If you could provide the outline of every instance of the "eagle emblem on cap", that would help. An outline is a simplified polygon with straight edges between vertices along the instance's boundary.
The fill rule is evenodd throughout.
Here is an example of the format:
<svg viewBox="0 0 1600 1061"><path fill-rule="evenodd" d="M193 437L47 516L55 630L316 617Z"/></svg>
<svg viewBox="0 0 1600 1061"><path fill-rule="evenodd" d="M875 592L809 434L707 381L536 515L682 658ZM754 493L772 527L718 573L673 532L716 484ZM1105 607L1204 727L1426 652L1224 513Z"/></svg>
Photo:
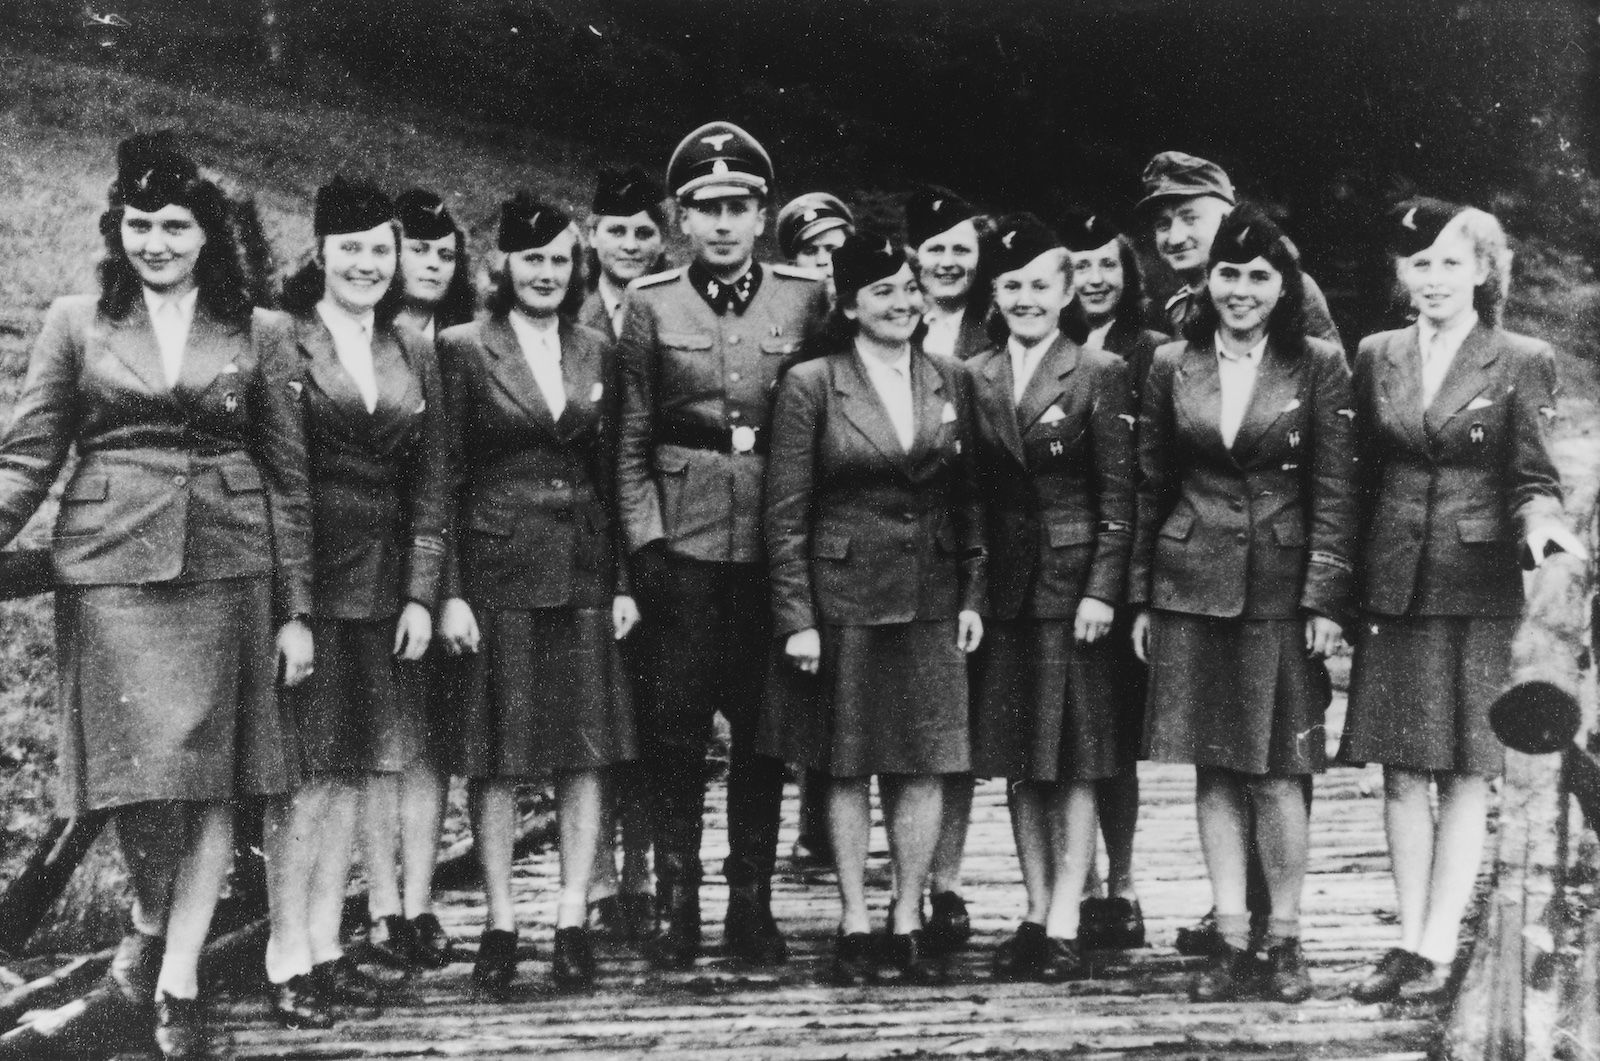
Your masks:
<svg viewBox="0 0 1600 1061"><path fill-rule="evenodd" d="M424 206L423 209L432 216L436 218L441 217L444 209L444 204L442 201L430 206Z"/></svg>
<svg viewBox="0 0 1600 1061"><path fill-rule="evenodd" d="M725 143L734 137L732 133L722 133L709 135L702 138L702 142L708 145L713 151L721 151Z"/></svg>
<svg viewBox="0 0 1600 1061"><path fill-rule="evenodd" d="M1097 220L1097 215L1090 215L1085 222L1084 227L1086 231L1092 230Z"/></svg>
<svg viewBox="0 0 1600 1061"><path fill-rule="evenodd" d="M886 238L883 245L882 253L885 255L893 255L893 247L891 242Z"/></svg>
<svg viewBox="0 0 1600 1061"><path fill-rule="evenodd" d="M815 207L810 207L802 215L802 221L809 222L816 220L819 215L819 210Z"/></svg>
<svg viewBox="0 0 1600 1061"><path fill-rule="evenodd" d="M1252 226L1248 225L1241 229L1234 241L1242 247L1248 237L1248 236Z"/></svg>
<svg viewBox="0 0 1600 1061"><path fill-rule="evenodd" d="M1412 231L1417 231L1416 216L1418 208L1413 205L1406 213L1403 217L1400 223L1405 228Z"/></svg>
<svg viewBox="0 0 1600 1061"><path fill-rule="evenodd" d="M146 171L136 182L136 186L142 191L148 190L150 182L155 174L156 170L152 168Z"/></svg>
<svg viewBox="0 0 1600 1061"><path fill-rule="evenodd" d="M535 211L530 217L526 223L529 230L533 230L537 226L539 219L542 215L542 211Z"/></svg>
<svg viewBox="0 0 1600 1061"><path fill-rule="evenodd" d="M1018 231L1014 229L1004 234L1000 241L1008 250L1012 248L1013 243Z"/></svg>
<svg viewBox="0 0 1600 1061"><path fill-rule="evenodd" d="M935 212L939 211L942 207L944 200L942 199L935 199L932 203L930 209Z"/></svg>

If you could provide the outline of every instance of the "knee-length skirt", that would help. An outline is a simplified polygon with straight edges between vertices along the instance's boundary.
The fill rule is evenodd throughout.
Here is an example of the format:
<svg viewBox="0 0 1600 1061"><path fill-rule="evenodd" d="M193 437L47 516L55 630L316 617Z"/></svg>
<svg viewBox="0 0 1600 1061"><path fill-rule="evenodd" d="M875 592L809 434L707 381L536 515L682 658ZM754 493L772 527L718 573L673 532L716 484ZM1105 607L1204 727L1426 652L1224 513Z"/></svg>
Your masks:
<svg viewBox="0 0 1600 1061"><path fill-rule="evenodd" d="M61 806L78 811L154 800L217 800L290 792L299 779L293 727L277 696L270 579L263 576L198 582L60 587L55 606L61 734Z"/></svg>
<svg viewBox="0 0 1600 1061"><path fill-rule="evenodd" d="M1146 720L1147 755L1152 760L1226 769L1252 775L1294 776L1320 772L1326 765L1325 713L1332 692L1325 665L1306 653L1302 619L1240 620L1157 611L1152 612L1149 689Z"/></svg>
<svg viewBox="0 0 1600 1061"><path fill-rule="evenodd" d="M1072 620L1019 618L989 622L973 667L972 766L974 774L1043 782L1097 780L1114 776L1131 763L1130 749L1122 737L1122 715L1143 713L1142 701L1124 702L1118 693L1116 647L1108 637L1088 647L1075 643Z"/></svg>
<svg viewBox="0 0 1600 1061"><path fill-rule="evenodd" d="M1489 725L1489 709L1510 678L1510 647L1518 622L1516 617L1365 616L1357 633L1348 714L1338 759L1342 762L1383 764L1423 771L1448 771L1485 776L1497 775L1503 767L1504 751Z"/></svg>
<svg viewBox="0 0 1600 1061"><path fill-rule="evenodd" d="M841 778L884 774L938 774L966 772L971 768L967 660L956 644L957 622L952 619L865 626L822 625L820 671L815 677L801 674L785 659L774 660L768 698L771 714L763 728L763 752Z"/></svg>
<svg viewBox="0 0 1600 1061"><path fill-rule="evenodd" d="M426 692L428 671L422 662L402 662L393 653L397 616L373 620L313 618L310 623L314 637L315 663L313 674L287 693L295 720L304 772L313 776L351 775L364 772L395 773L424 757L427 746Z"/></svg>
<svg viewBox="0 0 1600 1061"><path fill-rule="evenodd" d="M462 686L451 765L452 772L471 778L546 778L561 772L602 768L638 757L632 694L618 644L613 637L609 608L551 608L531 610L487 610L477 615L481 637L479 652L463 661Z"/></svg>

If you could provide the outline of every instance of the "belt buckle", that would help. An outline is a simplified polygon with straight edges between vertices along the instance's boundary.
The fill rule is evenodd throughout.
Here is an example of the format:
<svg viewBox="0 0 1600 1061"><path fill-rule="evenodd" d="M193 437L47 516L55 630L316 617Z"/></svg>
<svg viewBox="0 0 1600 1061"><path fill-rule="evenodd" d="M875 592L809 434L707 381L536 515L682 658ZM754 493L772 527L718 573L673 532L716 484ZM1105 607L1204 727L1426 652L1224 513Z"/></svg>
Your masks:
<svg viewBox="0 0 1600 1061"><path fill-rule="evenodd" d="M748 453L754 450L756 439L756 430L748 425L741 425L733 428L731 435L731 443L734 453Z"/></svg>

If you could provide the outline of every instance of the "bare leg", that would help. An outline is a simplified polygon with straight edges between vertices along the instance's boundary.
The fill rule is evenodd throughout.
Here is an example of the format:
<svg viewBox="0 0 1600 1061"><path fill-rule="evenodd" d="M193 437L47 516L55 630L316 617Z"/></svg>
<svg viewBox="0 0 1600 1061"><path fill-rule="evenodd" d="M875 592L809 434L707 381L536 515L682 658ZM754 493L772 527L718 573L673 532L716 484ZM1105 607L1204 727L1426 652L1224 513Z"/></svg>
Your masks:
<svg viewBox="0 0 1600 1061"><path fill-rule="evenodd" d="M1280 921L1298 921L1308 857L1308 813L1304 798L1302 780L1298 777L1267 777L1249 780L1248 789L1254 812L1256 849L1259 853L1270 896L1270 917Z"/></svg>
<svg viewBox="0 0 1600 1061"><path fill-rule="evenodd" d="M1395 883L1401 932L1400 947L1418 953L1429 912L1430 883L1434 875L1435 827L1429 799L1430 777L1427 773L1396 767L1386 767L1384 772L1385 788L1384 818L1393 878Z"/></svg>
<svg viewBox="0 0 1600 1061"><path fill-rule="evenodd" d="M516 922L510 885L515 809L515 783L508 778L473 779L469 791L469 807L475 842L484 876L488 923L490 929L515 932Z"/></svg>
<svg viewBox="0 0 1600 1061"><path fill-rule="evenodd" d="M311 878L309 929L313 965L338 959L343 953L340 934L359 809L361 786L357 778L327 778L327 796L319 834L314 839L317 849L316 862Z"/></svg>
<svg viewBox="0 0 1600 1061"><path fill-rule="evenodd" d="M921 929L920 901L943 832L941 819L943 795L949 788L946 777L924 775L880 775L879 781L888 831L893 839L892 853L899 890L895 898L891 921L894 934L906 934ZM965 785L970 805L971 776L959 775Z"/></svg>
<svg viewBox="0 0 1600 1061"><path fill-rule="evenodd" d="M835 854L841 907L840 932L847 934L870 932L870 924L865 895L865 872L871 825L870 798L870 777L830 779L827 793L830 831Z"/></svg>
<svg viewBox="0 0 1600 1061"><path fill-rule="evenodd" d="M1093 859L1097 842L1095 782L1075 781L1050 786L1048 802L1049 848L1052 868L1048 919L1045 923L1047 935L1059 939L1074 939L1078 936L1080 905L1088 869Z"/></svg>
<svg viewBox="0 0 1600 1061"><path fill-rule="evenodd" d="M396 864L398 853L400 826L400 775L393 773L369 773L364 780L361 821L365 868L368 885L368 917L373 920L402 913L402 902Z"/></svg>
<svg viewBox="0 0 1600 1061"><path fill-rule="evenodd" d="M1024 920L1043 926L1049 917L1053 867L1049 848L1050 836L1047 805L1051 786L1039 782L1022 781L1011 785L1009 793L1013 836L1016 844L1023 883L1027 898L1027 909Z"/></svg>
<svg viewBox="0 0 1600 1061"><path fill-rule="evenodd" d="M600 836L601 807L608 802L604 770L582 770L561 773L557 781L560 845L561 887L557 905L556 928L581 927L585 924L590 881Z"/></svg>
<svg viewBox="0 0 1600 1061"><path fill-rule="evenodd" d="M412 765L401 777L400 805L401 847L404 880L403 913L408 920L432 911L433 871L436 865L449 780L431 764L419 762Z"/></svg>
<svg viewBox="0 0 1600 1061"><path fill-rule="evenodd" d="M951 774L940 777L943 790L941 800L942 808L939 829L928 878L931 890L935 892L959 892L961 871L971 814L974 786L974 780L971 774ZM904 885L900 884L897 891L904 892ZM920 902L920 891L916 895Z"/></svg>
<svg viewBox="0 0 1600 1061"><path fill-rule="evenodd" d="M1220 916L1247 916L1246 895L1246 865L1248 846L1247 798L1240 779L1230 771L1207 767L1197 767L1197 817L1201 844L1213 890L1215 911Z"/></svg>
<svg viewBox="0 0 1600 1061"><path fill-rule="evenodd" d="M198 964L201 950L207 937L215 907L232 861L233 806L223 801L210 801L185 807L187 847L177 864L166 934L166 949L156 991L177 998L195 998L198 994Z"/></svg>
<svg viewBox="0 0 1600 1061"><path fill-rule="evenodd" d="M276 984L310 971L312 963L309 926L311 883L316 859L318 830L325 813L329 790L327 782L313 778L291 796L269 800L265 808L264 826L270 923L270 935L266 950L266 970L269 981Z"/></svg>
<svg viewBox="0 0 1600 1061"><path fill-rule="evenodd" d="M1432 863L1428 909L1417 953L1446 968L1455 958L1461 921L1474 889L1484 847L1489 784L1485 777L1442 772L1437 777L1439 804Z"/></svg>

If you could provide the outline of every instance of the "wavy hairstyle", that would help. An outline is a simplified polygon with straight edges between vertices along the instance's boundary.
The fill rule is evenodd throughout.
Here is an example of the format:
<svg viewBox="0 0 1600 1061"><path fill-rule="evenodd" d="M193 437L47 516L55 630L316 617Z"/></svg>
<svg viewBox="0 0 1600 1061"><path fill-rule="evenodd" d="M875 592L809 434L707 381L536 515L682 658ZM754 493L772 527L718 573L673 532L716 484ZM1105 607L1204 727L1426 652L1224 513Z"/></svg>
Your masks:
<svg viewBox="0 0 1600 1061"><path fill-rule="evenodd" d="M1503 228L1495 216L1478 208L1466 207L1445 225L1444 232L1456 232L1466 237L1472 245L1477 264L1486 267L1486 279L1474 289L1472 302L1474 309L1485 324L1495 327L1502 326L1504 305L1509 295L1513 255ZM1395 261L1398 276L1404 260L1397 257Z"/></svg>
<svg viewBox="0 0 1600 1061"><path fill-rule="evenodd" d="M1305 308L1305 283L1297 252L1286 236L1280 236L1263 256L1282 276L1283 288L1279 299L1267 321L1267 335L1274 348L1287 356L1298 356L1304 351L1307 332ZM1220 326L1220 315L1210 295L1208 284L1198 299L1195 310L1182 327L1183 337L1196 346L1210 346ZM1218 263L1213 250L1212 260L1208 263L1207 277Z"/></svg>
<svg viewBox="0 0 1600 1061"><path fill-rule="evenodd" d="M190 211L206 237L195 266L198 305L218 320L237 324L247 320L259 293L247 269L235 227L238 206L211 180L196 177L185 184L177 204ZM123 320L141 295L143 283L124 250L120 231L126 208L113 191L97 223L107 251L96 267L100 290L97 309L112 320Z"/></svg>
<svg viewBox="0 0 1600 1061"><path fill-rule="evenodd" d="M471 258L464 231L457 225L452 228L456 256L454 273L443 295L431 311L436 331L473 321L478 297L471 273ZM402 293L402 306L404 302L405 279L403 253L399 260L395 285Z"/></svg>
<svg viewBox="0 0 1600 1061"><path fill-rule="evenodd" d="M1071 297L1060 313L1058 324L1061 334L1080 345L1087 339L1090 329L1083 319L1076 295L1073 291L1074 279L1071 253L1062 247L1059 260L1059 266ZM985 334L993 345L1000 346L1006 343L1010 334L1008 325L994 300L994 283L999 279L997 274L988 283L989 305L984 323Z"/></svg>
<svg viewBox="0 0 1600 1061"><path fill-rule="evenodd" d="M1143 326L1147 310L1141 267L1132 241L1124 234L1119 234L1115 237L1124 277L1124 287L1113 315L1114 327L1138 329ZM1081 303L1075 298L1064 313L1081 323L1086 337L1089 329L1083 315Z"/></svg>
<svg viewBox="0 0 1600 1061"><path fill-rule="evenodd" d="M571 319L577 316L588 294L581 228L574 222L568 227L575 235L572 269L567 288L557 311L557 315ZM492 287L484 306L492 317L503 318L518 304L507 266L507 254L501 253L495 255L490 271Z"/></svg>
<svg viewBox="0 0 1600 1061"><path fill-rule="evenodd" d="M297 316L309 316L325 294L326 276L323 260L322 244L326 239L337 238L337 233L320 238L311 256L283 283L279 302L283 309ZM400 274L399 251L403 234L398 221L390 221L390 227L395 237L396 255L395 275L374 309L375 323L386 326L392 323L404 305L403 280Z"/></svg>

